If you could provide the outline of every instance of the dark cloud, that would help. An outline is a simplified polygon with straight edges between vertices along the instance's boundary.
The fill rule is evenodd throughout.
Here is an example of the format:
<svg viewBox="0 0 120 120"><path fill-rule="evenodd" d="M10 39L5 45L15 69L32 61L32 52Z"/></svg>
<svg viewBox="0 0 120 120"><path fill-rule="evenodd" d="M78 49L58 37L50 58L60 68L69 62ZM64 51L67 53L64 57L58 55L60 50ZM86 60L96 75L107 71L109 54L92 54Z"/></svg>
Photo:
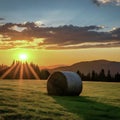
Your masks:
<svg viewBox="0 0 120 120"><path fill-rule="evenodd" d="M93 2L94 3L98 6L100 6L100 2L97 0L92 0Z"/></svg>
<svg viewBox="0 0 120 120"><path fill-rule="evenodd" d="M0 21L5 20L4 18L0 18Z"/></svg>
<svg viewBox="0 0 120 120"><path fill-rule="evenodd" d="M120 46L120 28L113 29L112 31L108 32L100 32L103 27L99 26L87 26L81 27L70 25L61 26L57 27L44 27L36 26L36 25L33 21L32 23L28 22L24 24L20 24L8 23L1 26L0 27L0 35L2 35L2 37L0 37L0 40L7 44L8 44L8 46L20 47L29 48L34 48L43 49L41 48L48 49L76 49L80 48L99 47L116 47ZM14 26L21 27L19 28L23 28L25 27L27 29L24 29L20 32L16 30L12 29Z"/></svg>

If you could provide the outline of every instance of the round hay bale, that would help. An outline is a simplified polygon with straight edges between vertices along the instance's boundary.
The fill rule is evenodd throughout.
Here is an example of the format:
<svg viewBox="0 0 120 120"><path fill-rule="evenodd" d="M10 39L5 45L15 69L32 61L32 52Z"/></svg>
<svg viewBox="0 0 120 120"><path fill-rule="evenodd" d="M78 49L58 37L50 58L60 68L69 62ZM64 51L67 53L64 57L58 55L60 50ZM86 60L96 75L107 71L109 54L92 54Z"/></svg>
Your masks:
<svg viewBox="0 0 120 120"><path fill-rule="evenodd" d="M73 72L65 71L58 71L60 72L55 72L48 78L47 85L47 90L49 95L55 95L66 96L64 95L69 96L78 96L82 91L82 81L80 77L77 73Z"/></svg>

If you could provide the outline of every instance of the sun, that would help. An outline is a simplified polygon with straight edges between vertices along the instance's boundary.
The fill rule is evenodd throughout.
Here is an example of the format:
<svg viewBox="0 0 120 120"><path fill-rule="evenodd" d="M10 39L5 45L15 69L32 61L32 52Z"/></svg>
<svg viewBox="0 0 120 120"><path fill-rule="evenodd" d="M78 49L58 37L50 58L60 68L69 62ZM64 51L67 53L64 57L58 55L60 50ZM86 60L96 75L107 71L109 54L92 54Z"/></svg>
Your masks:
<svg viewBox="0 0 120 120"><path fill-rule="evenodd" d="M26 61L28 58L27 54L20 54L19 57L20 61Z"/></svg>

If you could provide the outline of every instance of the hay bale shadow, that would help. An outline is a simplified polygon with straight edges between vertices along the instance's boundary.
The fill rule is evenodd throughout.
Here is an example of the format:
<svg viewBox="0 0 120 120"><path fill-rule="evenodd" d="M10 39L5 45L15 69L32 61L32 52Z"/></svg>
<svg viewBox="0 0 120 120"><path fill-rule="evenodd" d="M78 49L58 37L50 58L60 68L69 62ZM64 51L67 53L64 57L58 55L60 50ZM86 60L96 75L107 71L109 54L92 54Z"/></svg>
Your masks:
<svg viewBox="0 0 120 120"><path fill-rule="evenodd" d="M66 96L52 96L56 101L56 102L62 106L66 109L67 109L67 111L77 115L80 119L87 120L111 120L115 119L116 120L120 120L120 107L116 107L108 104L97 102L92 100L91 101L89 97L81 96L76 97Z"/></svg>

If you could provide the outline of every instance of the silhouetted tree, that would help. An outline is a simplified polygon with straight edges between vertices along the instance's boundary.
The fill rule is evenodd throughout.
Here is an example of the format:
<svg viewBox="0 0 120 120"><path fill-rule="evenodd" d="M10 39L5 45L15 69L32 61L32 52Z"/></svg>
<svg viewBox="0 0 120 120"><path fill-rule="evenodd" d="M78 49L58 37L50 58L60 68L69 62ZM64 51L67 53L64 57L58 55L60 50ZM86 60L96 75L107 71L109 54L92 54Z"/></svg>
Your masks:
<svg viewBox="0 0 120 120"><path fill-rule="evenodd" d="M77 73L80 77L81 79L85 81L86 80L86 76L78 70Z"/></svg>
<svg viewBox="0 0 120 120"><path fill-rule="evenodd" d="M112 77L109 69L107 75L106 80L108 81L112 81Z"/></svg>
<svg viewBox="0 0 120 120"><path fill-rule="evenodd" d="M41 75L40 70L38 65L34 65L33 70L34 68L34 70L37 74L40 78L40 73Z"/></svg>
<svg viewBox="0 0 120 120"><path fill-rule="evenodd" d="M44 69L42 71L41 69L40 75L40 79L46 80L46 78L47 80L50 74L48 70Z"/></svg>
<svg viewBox="0 0 120 120"><path fill-rule="evenodd" d="M91 76L89 72L86 76L86 80L89 81L91 80Z"/></svg>
<svg viewBox="0 0 120 120"><path fill-rule="evenodd" d="M120 73L117 72L115 75L115 82L120 82Z"/></svg>
<svg viewBox="0 0 120 120"><path fill-rule="evenodd" d="M0 65L0 77L10 68L6 65L2 65L4 64Z"/></svg>
<svg viewBox="0 0 120 120"><path fill-rule="evenodd" d="M93 70L91 75L91 79L92 81L96 81L97 80L97 76L98 76L96 72Z"/></svg>
<svg viewBox="0 0 120 120"><path fill-rule="evenodd" d="M81 78L82 74L79 70L78 71L77 69L77 73Z"/></svg>
<svg viewBox="0 0 120 120"><path fill-rule="evenodd" d="M106 78L104 70L105 69L101 69L100 73L99 74L99 81L105 81L106 79Z"/></svg>

